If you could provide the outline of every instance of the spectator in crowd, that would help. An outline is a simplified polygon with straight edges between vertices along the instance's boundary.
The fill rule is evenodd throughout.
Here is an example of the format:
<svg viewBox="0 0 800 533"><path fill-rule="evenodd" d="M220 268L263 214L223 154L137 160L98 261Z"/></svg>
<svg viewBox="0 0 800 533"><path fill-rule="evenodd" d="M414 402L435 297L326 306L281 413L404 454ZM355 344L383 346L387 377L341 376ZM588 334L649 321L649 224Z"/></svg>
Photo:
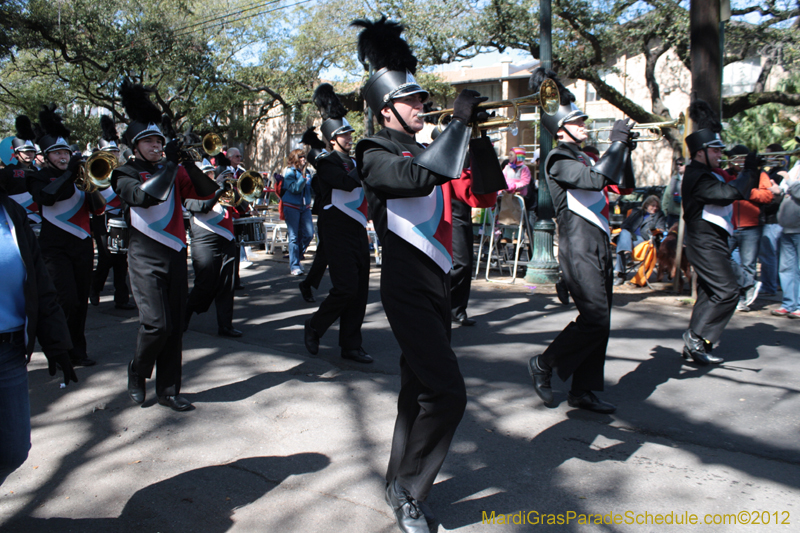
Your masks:
<svg viewBox="0 0 800 533"><path fill-rule="evenodd" d="M14 201L0 187L0 271L4 272L0 279L0 334L0 421L0 484L26 460L31 446L30 406L28 392L27 364L34 349L34 344L37 339L47 359L50 376L55 375L57 366L64 374L64 385L77 380L68 353L72 346L65 316L57 301L56 291L48 273L35 236L27 220L26 210Z"/></svg>
<svg viewBox="0 0 800 533"><path fill-rule="evenodd" d="M660 201L657 196L651 195L645 199L640 209L635 210L623 221L617 242L617 255L615 265L615 273L614 286L621 285L625 280L625 268L629 255L637 245L649 239L654 230L662 231L666 230L666 218L660 207Z"/></svg>
<svg viewBox="0 0 800 533"><path fill-rule="evenodd" d="M781 228L779 255L779 277L783 295L781 307L771 312L776 316L786 316L790 318L800 318L800 179L789 179L784 172L785 188L788 193L781 203L777 215L777 220Z"/></svg>
<svg viewBox="0 0 800 533"><path fill-rule="evenodd" d="M503 170L503 173L508 187L507 192L511 194L516 193L524 197L527 196L529 186L531 179L530 171L525 162L525 150L520 147L514 147L509 154L509 161Z"/></svg>
<svg viewBox="0 0 800 533"><path fill-rule="evenodd" d="M663 194L661 202L661 208L666 216L666 226L669 228L679 221L681 213L681 182L686 166L684 158L680 157L673 162L676 170Z"/></svg>
<svg viewBox="0 0 800 533"><path fill-rule="evenodd" d="M759 260L761 264L761 278L762 284L761 291L762 295L775 295L778 290L779 241L781 233L781 227L777 220L777 214L784 196L780 194L776 194L771 202L763 206L762 211L764 222L759 251ZM780 185L783 178L781 173L787 170L785 163L771 167L767 172L774 185ZM767 146L764 153L784 152L782 145L776 143Z"/></svg>
<svg viewBox="0 0 800 533"><path fill-rule="evenodd" d="M772 184L768 174L762 171L759 177L758 187L751 190L749 199L735 201L733 205L733 222L735 229L734 234L731 238L731 250L738 250L738 255L735 254L733 264L740 290L740 295L736 310L742 312L747 312L758 296L762 283L755 280L757 262L759 251L759 243L762 233L762 225L760 221L760 214L761 206L769 204L781 190ZM747 154L749 149L742 145L737 145L725 153L730 157ZM742 170L737 166L733 165L728 169L733 171Z"/></svg>
<svg viewBox="0 0 800 533"><path fill-rule="evenodd" d="M291 150L288 160L288 165L284 173L284 181L283 186L286 192L283 197L284 213L287 228L289 244L289 258L291 275L296 276L304 274L304 270L300 262L307 248L314 236L314 232L311 209L312 205L311 194L311 174L307 167L306 156L302 149Z"/></svg>

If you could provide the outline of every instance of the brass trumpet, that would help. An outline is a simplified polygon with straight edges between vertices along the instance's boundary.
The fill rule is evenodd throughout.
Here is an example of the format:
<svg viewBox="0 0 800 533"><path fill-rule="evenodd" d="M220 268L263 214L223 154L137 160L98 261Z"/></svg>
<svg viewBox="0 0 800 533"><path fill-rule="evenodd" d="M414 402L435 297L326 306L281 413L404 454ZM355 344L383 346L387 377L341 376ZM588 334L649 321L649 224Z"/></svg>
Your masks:
<svg viewBox="0 0 800 533"><path fill-rule="evenodd" d="M237 179L230 178L225 180L226 183L231 183L235 189L227 190L220 198L220 203L234 207L238 206L243 201L253 203L258 198L262 197L264 193L264 184L262 176L257 172L251 170L244 173Z"/></svg>
<svg viewBox="0 0 800 533"><path fill-rule="evenodd" d="M765 160L764 167L775 167L782 166L786 163L785 158L788 157L798 156L800 153L800 148L791 151L777 152L767 152L760 154ZM720 159L720 165L734 165L739 167L743 167L748 154L742 154L729 158Z"/></svg>
<svg viewBox="0 0 800 533"><path fill-rule="evenodd" d="M487 120L472 125L476 130L488 130L508 126L518 121L520 106L540 106L545 114L554 115L560 107L560 97L557 85L552 79L546 79L542 84L538 94L533 94L513 99L493 102L485 102L478 104L477 108L486 110L490 109L513 108L513 114L508 117L491 117ZM442 130L446 118L452 116L453 108L416 115L421 118L438 116L437 126Z"/></svg>
<svg viewBox="0 0 800 533"><path fill-rule="evenodd" d="M677 118L670 121L637 124L633 126L632 131L639 130L643 132L650 132L652 135L644 135L636 138L635 142L653 142L662 140L663 136L662 128L685 127L686 123L686 118L683 112ZM596 133L607 131L611 131L614 127L602 127L604 128L586 129L587 134Z"/></svg>
<svg viewBox="0 0 800 533"><path fill-rule="evenodd" d="M120 164L117 156L110 152L104 151L97 151L84 163L80 170L80 175L76 181L76 186L81 190L88 193L106 189L110 186L110 178L113 171Z"/></svg>

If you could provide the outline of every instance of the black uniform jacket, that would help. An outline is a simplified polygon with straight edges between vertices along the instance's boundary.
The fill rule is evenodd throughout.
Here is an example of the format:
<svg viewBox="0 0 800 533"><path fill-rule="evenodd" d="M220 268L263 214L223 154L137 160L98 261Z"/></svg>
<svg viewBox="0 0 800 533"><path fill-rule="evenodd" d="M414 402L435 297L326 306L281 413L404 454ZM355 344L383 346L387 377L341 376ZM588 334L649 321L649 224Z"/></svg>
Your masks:
<svg viewBox="0 0 800 533"><path fill-rule="evenodd" d="M70 350L72 346L65 316L57 301L57 296L55 288L46 269L37 240L27 220L27 213L21 206L9 198L5 192L0 191L0 203L13 224L17 245L26 270L26 276L24 288L26 320L25 333L26 353L29 359L33 352L36 338L46 354Z"/></svg>
<svg viewBox="0 0 800 533"><path fill-rule="evenodd" d="M323 155L316 159L316 164L317 174L315 178L318 181L320 197L315 201L321 203L322 207L331 204L331 197L332 189L338 189L346 191L352 191L357 187L361 186L361 180L356 169L353 161L349 156L338 151L334 150Z"/></svg>
<svg viewBox="0 0 800 533"><path fill-rule="evenodd" d="M751 189L757 184L758 176L748 170L743 171L735 180L728 182L721 181L710 167L693 159L687 167L682 181L681 190L685 221L689 230L696 232L715 234L727 240L727 232L722 228L702 218L704 205L728 206L737 200L749 198Z"/></svg>
<svg viewBox="0 0 800 533"><path fill-rule="evenodd" d="M408 134L390 129L383 129L373 137L361 140L356 147L356 164L369 205L369 211L380 239L385 241L388 229L386 201L390 199L429 196L435 187L448 182L449 178L435 173L415 164L413 158L424 151L424 147L419 144Z"/></svg>
<svg viewBox="0 0 800 533"><path fill-rule="evenodd" d="M12 195L20 194L28 191L26 181L27 176L33 176L39 171L34 167L26 168L18 162L13 163L0 170L0 188L4 189L7 194Z"/></svg>
<svg viewBox="0 0 800 533"><path fill-rule="evenodd" d="M607 177L593 170L592 163L586 154L582 152L579 146L573 143L560 143L557 147L549 152L545 162L546 179L551 195L559 226L559 235L567 235L585 228L587 224L596 229L596 225L573 212L568 208L567 189L577 189L593 191L602 191L610 182Z"/></svg>

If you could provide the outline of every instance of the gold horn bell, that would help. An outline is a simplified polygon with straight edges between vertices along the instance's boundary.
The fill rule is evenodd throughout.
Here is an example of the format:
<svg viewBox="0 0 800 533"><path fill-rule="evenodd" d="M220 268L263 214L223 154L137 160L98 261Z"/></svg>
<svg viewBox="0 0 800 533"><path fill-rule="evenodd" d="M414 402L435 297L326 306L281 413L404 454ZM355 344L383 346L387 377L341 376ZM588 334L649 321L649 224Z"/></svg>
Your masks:
<svg viewBox="0 0 800 533"><path fill-rule="evenodd" d="M118 158L115 154L105 151L100 151L93 153L84 164L81 170L81 175L76 182L79 189L90 193L99 190L104 190L110 186L110 178L113 171L119 164Z"/></svg>
<svg viewBox="0 0 800 533"><path fill-rule="evenodd" d="M224 181L234 184L238 195L234 193L233 189L226 191L222 196L220 202L230 206L237 206L243 201L250 203L263 196L264 183L263 178L258 172L250 170L243 173L238 179L227 179Z"/></svg>

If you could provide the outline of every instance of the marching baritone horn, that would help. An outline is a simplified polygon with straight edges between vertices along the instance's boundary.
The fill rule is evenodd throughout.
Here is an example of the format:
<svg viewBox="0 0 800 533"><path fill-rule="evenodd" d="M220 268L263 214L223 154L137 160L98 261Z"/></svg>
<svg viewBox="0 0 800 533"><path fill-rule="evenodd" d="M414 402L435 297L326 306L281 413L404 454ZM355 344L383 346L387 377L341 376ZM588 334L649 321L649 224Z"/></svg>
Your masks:
<svg viewBox="0 0 800 533"><path fill-rule="evenodd" d="M112 172L119 164L118 157L112 153L104 151L100 151L93 153L79 170L80 174L76 181L76 186L81 190L88 193L106 189L110 186L110 179Z"/></svg>
<svg viewBox="0 0 800 533"><path fill-rule="evenodd" d="M238 195L234 192L233 188L225 192L220 199L221 203L234 207L238 206L243 201L253 203L258 198L262 197L264 193L264 184L262 176L257 172L251 170L244 173L238 179L226 179L225 182L230 183L234 186Z"/></svg>
<svg viewBox="0 0 800 533"><path fill-rule="evenodd" d="M504 100L493 102L485 102L478 104L477 108L482 110L505 108L512 108L514 113L510 116L489 117L485 120L472 125L476 130L487 130L511 125L519 119L519 106L540 106L545 114L554 115L560 107L560 96L557 85L553 80L548 78L540 86L539 93L508 100ZM443 129L445 118L452 116L453 108L419 114L419 118L438 116L438 128Z"/></svg>
<svg viewBox="0 0 800 533"><path fill-rule="evenodd" d="M201 162L202 158L195 148L200 147L207 154L212 157L217 155L223 151L223 142L220 136L214 133L208 133L203 137L200 143L182 146L189 151L193 159Z"/></svg>

